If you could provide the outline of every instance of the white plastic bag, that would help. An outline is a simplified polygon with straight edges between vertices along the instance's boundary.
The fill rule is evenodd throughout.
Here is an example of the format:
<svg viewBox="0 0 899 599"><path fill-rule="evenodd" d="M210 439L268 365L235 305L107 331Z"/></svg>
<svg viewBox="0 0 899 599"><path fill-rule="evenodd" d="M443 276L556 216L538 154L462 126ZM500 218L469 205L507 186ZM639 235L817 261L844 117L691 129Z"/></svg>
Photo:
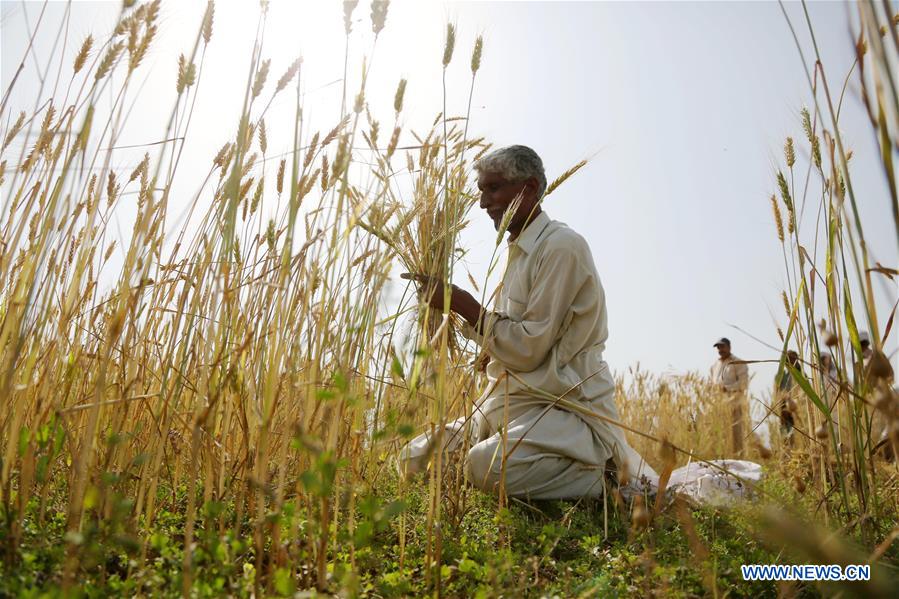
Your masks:
<svg viewBox="0 0 899 599"><path fill-rule="evenodd" d="M763 476L762 465L750 461L721 459L708 462L694 462L673 471L668 483L668 492L681 494L701 504L722 506L731 504L736 500L750 497L756 484L760 482Z"/></svg>

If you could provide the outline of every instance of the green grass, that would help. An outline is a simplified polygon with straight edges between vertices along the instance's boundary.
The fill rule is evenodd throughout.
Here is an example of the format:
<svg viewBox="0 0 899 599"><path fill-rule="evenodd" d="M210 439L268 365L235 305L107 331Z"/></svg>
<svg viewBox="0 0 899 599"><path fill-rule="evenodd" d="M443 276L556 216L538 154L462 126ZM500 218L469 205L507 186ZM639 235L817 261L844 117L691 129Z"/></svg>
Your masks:
<svg viewBox="0 0 899 599"><path fill-rule="evenodd" d="M387 597L418 596L437 592L449 597L636 596L693 597L698 595L778 597L776 583L742 581L740 564L791 563L778 546L760 541L756 506L751 502L734 509L701 508L688 510L705 557L696 552L677 510L669 508L661 513L645 531L635 531L626 509L616 508L612 500L605 515L602 500L586 502L548 501L527 505L516 502L498 511L495 498L473 491L463 516L440 532L442 566L427 573L425 546L428 496L426 485L413 485L398 504L397 480L383 477L376 495L361 493L356 503L355 550L350 554L347 528L339 524L332 532L339 537L329 558L327 591L356 596ZM167 502L149 529L131 530L114 508L106 521L85 527L77 579L81 582L71 597L141 596L181 596L185 490L158 500ZM192 597L252 596L257 568L251 521L243 521L240 527L220 527L215 524L232 520L234 505L205 504L196 528ZM37 525L39 504L33 500L23 521L23 536L13 564L5 563L0 570L0 597L62 597L60 576L65 558L66 525L63 493L54 493L44 523ZM315 573L278 566L262 591L263 596L290 596L302 588L315 589ZM313 519L306 513L287 510L276 518L285 532L295 523L301 532L297 539L285 538L290 553L311 563ZM792 491L786 480L767 480L765 491L787 497ZM829 589L808 584L793 587L794 596L818 596ZM399 529L403 523L406 531L405 553L400 548ZM268 545L263 560L277 559L277 551ZM713 574L713 589L703 580L706 573ZM885 557L892 562L897 558L895 549Z"/></svg>

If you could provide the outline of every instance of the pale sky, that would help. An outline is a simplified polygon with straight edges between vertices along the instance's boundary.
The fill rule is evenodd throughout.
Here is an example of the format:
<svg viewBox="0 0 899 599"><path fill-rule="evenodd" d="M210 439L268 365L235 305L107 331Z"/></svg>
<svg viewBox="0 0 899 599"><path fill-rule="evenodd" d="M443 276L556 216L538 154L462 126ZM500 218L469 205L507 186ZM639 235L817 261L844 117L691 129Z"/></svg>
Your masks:
<svg viewBox="0 0 899 599"><path fill-rule="evenodd" d="M594 159L546 201L545 211L579 231L590 244L609 302L610 336L605 357L615 372L636 365L657 373L706 372L717 356L711 344L722 335L731 338L735 355L745 359L775 359L778 354L731 326L778 346L774 323L785 323L779 292L784 288L783 266L769 202L786 135L794 136L798 151L797 184L804 179L807 152L798 112L812 100L801 62L777 2L438 2L393 0L376 51L366 99L386 132L393 126L393 94L400 77L408 78L404 124L422 131L442 109L441 60L447 19L458 24L456 54L448 72L448 114L463 115L468 97L470 51L478 33L485 36L484 58L476 81L470 132L500 146L518 143L532 146L543 158L549 180L586 156ZM196 192L218 149L235 134L259 7L254 0L217 2L214 29L186 150L175 187L185 206ZM269 88L299 53L304 57L302 80L309 130L331 130L339 114L344 43L342 5L336 1L271 2L263 56L273 59ZM201 0L163 1L160 34L134 88L134 116L121 143L145 144L159 140L174 101L177 55L189 52L206 4ZM854 153L853 180L873 261L894 267L899 263L888 196L854 75L844 101L841 130ZM854 6L836 2L811 2L809 9L832 88L839 88L853 60L849 24ZM5 91L27 45L26 20L34 27L43 3L2 1L2 87ZM10 102L13 114L32 108L38 83L33 66L45 63L65 12L65 3L52 2ZM87 32L102 40L116 18L120 2L74 2L68 28L66 70ZM496 238L490 221L477 212L461 243L471 250L466 265L481 280ZM270 155L290 150L293 97L288 91L278 98L268 117ZM357 6L350 58L350 91L354 93L363 54L372 52L368 1ZM896 282L878 281L878 312L884 322L899 293ZM769 388L775 368L754 365L753 393L760 396ZM798 2L786 5L809 56L808 32ZM131 170L146 149L118 157L120 169ZM129 231L127 209L118 214L122 231ZM887 345L896 366L896 332ZM810 209L803 229L812 232L814 211Z"/></svg>

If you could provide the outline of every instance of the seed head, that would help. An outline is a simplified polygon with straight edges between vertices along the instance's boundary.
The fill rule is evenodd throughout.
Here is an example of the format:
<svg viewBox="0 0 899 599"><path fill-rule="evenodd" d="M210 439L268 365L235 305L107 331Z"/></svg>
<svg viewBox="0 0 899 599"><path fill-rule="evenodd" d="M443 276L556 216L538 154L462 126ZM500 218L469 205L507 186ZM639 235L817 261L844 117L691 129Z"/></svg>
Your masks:
<svg viewBox="0 0 899 599"><path fill-rule="evenodd" d="M453 54L455 42L455 25L448 23L442 63L445 69L451 61Z"/></svg>
<svg viewBox="0 0 899 599"><path fill-rule="evenodd" d="M117 196L120 188L116 183L115 175L111 170L108 177L107 186L107 207L111 205L115 200Z"/></svg>
<svg viewBox="0 0 899 599"><path fill-rule="evenodd" d="M352 13L358 3L358 0L344 0L344 17L345 29L346 35L349 35L352 29L352 20L351 22Z"/></svg>
<svg viewBox="0 0 899 599"><path fill-rule="evenodd" d="M131 172L129 179L129 183L132 182L140 176L145 168L146 162L145 160L142 160L135 169Z"/></svg>
<svg viewBox="0 0 899 599"><path fill-rule="evenodd" d="M867 52L867 43L864 37L863 33L860 33L856 43L856 53L860 63Z"/></svg>
<svg viewBox="0 0 899 599"><path fill-rule="evenodd" d="M242 201L246 196L254 181L254 177L251 177L243 183L239 189L238 196L238 201Z"/></svg>
<svg viewBox="0 0 899 599"><path fill-rule="evenodd" d="M387 148L387 159L391 158L395 151L398 144L401 129L397 126L394 130Z"/></svg>
<svg viewBox="0 0 899 599"><path fill-rule="evenodd" d="M267 135L266 128L264 120L261 120L259 126L259 139L260 149L264 155L267 150Z"/></svg>
<svg viewBox="0 0 899 599"><path fill-rule="evenodd" d="M297 194L298 196L298 200L302 200L311 190L315 183L320 172L320 169L316 169L311 175L308 175L301 178Z"/></svg>
<svg viewBox="0 0 899 599"><path fill-rule="evenodd" d="M8 132L4 140L3 144L2 149L5 149L12 140L18 133L22 128L25 121L26 115L24 111L22 111L13 125Z"/></svg>
<svg viewBox="0 0 899 599"><path fill-rule="evenodd" d="M119 55L124 48L124 43L120 41L112 45L102 59L95 73L95 80L98 81L104 78L108 74Z"/></svg>
<svg viewBox="0 0 899 599"><path fill-rule="evenodd" d="M276 86L275 94L276 94L285 88L295 76L299 69L303 61L302 57L298 57L289 67L279 80Z"/></svg>
<svg viewBox="0 0 899 599"><path fill-rule="evenodd" d="M86 62L89 53L93 43L93 37L89 34L85 39L74 61L73 68L74 73L78 73L83 67Z"/></svg>
<svg viewBox="0 0 899 599"><path fill-rule="evenodd" d="M268 73L270 65L270 59L266 59L261 64L257 72L252 90L252 97L255 98L259 96L264 86Z"/></svg>
<svg viewBox="0 0 899 599"><path fill-rule="evenodd" d="M795 163L795 152L792 137L787 137L785 143L784 150L786 162L788 167L792 168Z"/></svg>
<svg viewBox="0 0 899 599"><path fill-rule="evenodd" d="M385 26L389 0L373 0L371 7L372 30L376 36L381 32Z"/></svg>
<svg viewBox="0 0 899 599"><path fill-rule="evenodd" d="M788 184L782 171L777 171L777 182L781 195L781 196L788 211L792 213L793 209L792 200Z"/></svg>
<svg viewBox="0 0 899 599"><path fill-rule="evenodd" d="M315 155L318 142L319 138L319 132L316 132L313 137L307 149L305 157L303 166L304 170L310 165Z"/></svg>
<svg viewBox="0 0 899 599"><path fill-rule="evenodd" d="M345 134L340 137L340 141L337 149L332 167L331 179L335 180L342 176L342 175L349 163L349 134Z"/></svg>
<svg viewBox="0 0 899 599"><path fill-rule="evenodd" d="M836 175L836 188L837 196L840 201L844 200L846 191L845 181L841 173L838 172Z"/></svg>
<svg viewBox="0 0 899 599"><path fill-rule="evenodd" d="M810 144L813 163L820 169L821 163L820 141L814 131L812 126L810 114L807 108L803 108L801 113L803 129Z"/></svg>
<svg viewBox="0 0 899 599"><path fill-rule="evenodd" d="M276 181L276 189L279 195L282 193L283 189L284 174L285 170L286 160L282 159L279 164Z"/></svg>
<svg viewBox="0 0 899 599"><path fill-rule="evenodd" d="M544 192L544 197L548 196L569 178L582 168L587 165L588 162L585 158L567 170L549 184Z"/></svg>
<svg viewBox="0 0 899 599"><path fill-rule="evenodd" d="M202 30L203 39L206 44L210 42L212 34L214 17L214 4L213 0L208 0L207 7L204 16Z"/></svg>
<svg viewBox="0 0 899 599"><path fill-rule="evenodd" d="M782 217L776 197L772 194L770 198L775 221L777 237L782 244L784 241L784 231Z"/></svg>
<svg viewBox="0 0 899 599"><path fill-rule="evenodd" d="M226 155L229 151L231 147L230 142L226 142L219 151L213 160L213 164L216 166L223 167L224 161Z"/></svg>
<svg viewBox="0 0 899 599"><path fill-rule="evenodd" d="M326 135L322 142L322 147L329 145L333 140L337 138L338 133L346 126L349 121L349 116L347 116Z"/></svg>
<svg viewBox="0 0 899 599"><path fill-rule="evenodd" d="M250 207L250 214L255 213L261 201L264 189L264 177L262 177L259 182L257 186L256 191L252 200Z"/></svg>
<svg viewBox="0 0 899 599"><path fill-rule="evenodd" d="M275 221L270 219L267 227L266 234L266 241L270 250L274 251L276 242L275 225Z"/></svg>
<svg viewBox="0 0 899 599"><path fill-rule="evenodd" d="M179 58L178 73L176 88L178 95L182 94L185 89L193 85L196 79L196 68L193 62L188 62L182 53Z"/></svg>
<svg viewBox="0 0 899 599"><path fill-rule="evenodd" d="M401 112L403 106L403 102L407 81L406 79L401 79L398 85L395 96L394 103L394 109L397 114Z"/></svg>
<svg viewBox="0 0 899 599"><path fill-rule="evenodd" d="M95 174L90 177L87 192L87 199L86 203L88 212L90 210L95 198L94 199L94 194L96 190L97 179L97 175Z"/></svg>
<svg viewBox="0 0 899 599"><path fill-rule="evenodd" d="M328 175L329 169L327 154L322 154L321 179L321 187L323 193L328 189L329 185Z"/></svg>
<svg viewBox="0 0 899 599"><path fill-rule="evenodd" d="M144 34L139 43L132 47L129 40L129 51L130 55L129 62L129 71L135 70L139 65L146 53L152 40L155 36L157 29L156 25L152 22L155 17L155 13L152 19L146 20L146 29ZM154 2L151 6L155 6L158 11L158 3Z"/></svg>
<svg viewBox="0 0 899 599"><path fill-rule="evenodd" d="M155 21L158 15L161 3L161 0L153 0L147 7L144 17L146 23L149 24Z"/></svg>
<svg viewBox="0 0 899 599"><path fill-rule="evenodd" d="M371 122L371 125L369 134L369 138L373 149L377 147L377 143L379 134L379 122L375 120Z"/></svg>
<svg viewBox="0 0 899 599"><path fill-rule="evenodd" d="M475 43L474 49L472 54L471 65L471 70L474 75L479 69L481 60L483 46L483 40L482 36L478 36Z"/></svg>

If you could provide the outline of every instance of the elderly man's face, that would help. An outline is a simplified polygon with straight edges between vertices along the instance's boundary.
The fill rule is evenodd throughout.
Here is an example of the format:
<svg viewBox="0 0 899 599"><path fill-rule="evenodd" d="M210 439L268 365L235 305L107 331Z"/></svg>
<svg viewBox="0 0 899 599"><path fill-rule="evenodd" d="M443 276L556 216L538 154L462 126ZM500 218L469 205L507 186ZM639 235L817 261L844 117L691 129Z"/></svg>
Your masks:
<svg viewBox="0 0 899 599"><path fill-rule="evenodd" d="M725 359L730 356L731 351L729 345L724 343L719 343L714 346L718 352L720 358Z"/></svg>
<svg viewBox="0 0 899 599"><path fill-rule="evenodd" d="M520 232L528 217L534 209L536 201L537 181L534 177L518 182L511 182L506 179L501 174L493 172L480 172L478 179L478 187L481 193L479 206L485 210L493 222L496 229L499 230L504 213L517 197L521 195L520 203L508 226L508 231L515 236Z"/></svg>

